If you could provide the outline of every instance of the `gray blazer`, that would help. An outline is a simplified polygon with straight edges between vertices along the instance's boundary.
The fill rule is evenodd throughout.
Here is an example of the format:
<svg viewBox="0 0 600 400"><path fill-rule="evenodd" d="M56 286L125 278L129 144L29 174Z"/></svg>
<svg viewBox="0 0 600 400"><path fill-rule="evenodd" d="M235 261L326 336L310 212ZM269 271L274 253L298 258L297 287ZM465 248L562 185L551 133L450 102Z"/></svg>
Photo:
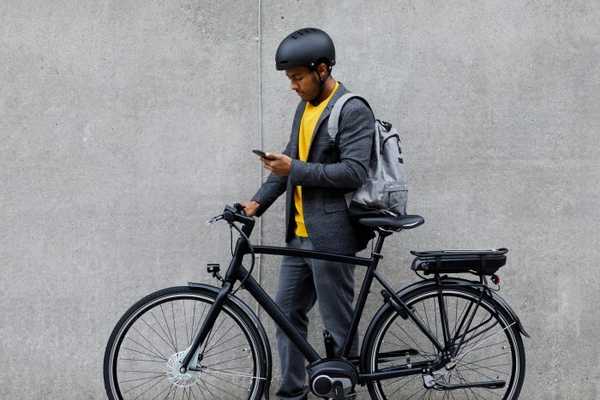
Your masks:
<svg viewBox="0 0 600 400"><path fill-rule="evenodd" d="M313 245L317 250L345 254L353 254L365 248L369 238L351 222L347 210L344 194L360 187L366 180L372 145L375 132L374 126L375 120L372 112L362 100L354 98L345 103L340 116L339 131L336 142L332 143L327 130L327 121L334 104L339 97L348 91L341 82L338 89L318 120L308 154L307 162L298 160L298 139L300 124L306 102L301 100L295 112L290 139L283 153L293 158L289 176L278 176L271 174L251 199L261 204L257 211L257 216L262 215L271 204L286 191L286 232L285 241L289 242L294 236L295 226L294 186L302 185L305 225Z"/></svg>

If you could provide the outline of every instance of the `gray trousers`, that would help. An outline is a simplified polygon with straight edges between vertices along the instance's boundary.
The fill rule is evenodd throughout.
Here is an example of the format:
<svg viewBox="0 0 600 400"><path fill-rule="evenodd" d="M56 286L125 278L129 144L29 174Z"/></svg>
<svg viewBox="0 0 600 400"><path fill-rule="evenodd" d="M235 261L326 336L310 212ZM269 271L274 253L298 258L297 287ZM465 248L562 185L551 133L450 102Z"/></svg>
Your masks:
<svg viewBox="0 0 600 400"><path fill-rule="evenodd" d="M283 256L276 302L286 316L305 338L307 336L308 320L307 314L317 301L325 328L331 333L335 341L335 351L339 354L352 321L354 290L354 265L323 260L307 259L301 257ZM306 358L278 327L276 334L281 370L281 385L276 394L280 399L293 400L306 399L308 391L306 384ZM286 247L315 250L309 238L294 237ZM358 333L354 339L350 355L358 355Z"/></svg>

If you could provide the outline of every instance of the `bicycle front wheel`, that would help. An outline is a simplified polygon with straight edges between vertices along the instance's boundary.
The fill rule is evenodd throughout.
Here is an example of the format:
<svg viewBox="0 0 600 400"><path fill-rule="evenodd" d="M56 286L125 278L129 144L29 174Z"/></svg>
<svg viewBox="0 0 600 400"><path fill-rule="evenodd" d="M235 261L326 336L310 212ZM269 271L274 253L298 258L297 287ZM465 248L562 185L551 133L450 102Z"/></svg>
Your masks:
<svg viewBox="0 0 600 400"><path fill-rule="evenodd" d="M458 288L443 288L442 295L450 342L445 350L453 354L451 359L429 373L397 377L368 383L371 399L441 399L464 400L491 399L514 400L518 398L525 375L525 356L523 344L518 328L508 312L490 297L481 295L477 290ZM405 369L429 362L434 363L444 358L441 353L411 319L404 319L391 307L386 306L375 318L365 343L366 368L368 373ZM443 346L444 339L441 321L442 317L437 288L427 287L409 292L401 298ZM494 388L489 382L496 382L498 387Z"/></svg>
<svg viewBox="0 0 600 400"><path fill-rule="evenodd" d="M266 385L266 355L258 331L247 314L232 302L226 301L209 335L200 348L196 366L184 373L180 372L181 363L216 297L216 292L204 289L183 287L175 287L162 290L145 297L130 308L116 325L107 345L104 362L104 373L105 387L110 400L175 399L187 400L200 399L221 399L240 400L260 399Z"/></svg>

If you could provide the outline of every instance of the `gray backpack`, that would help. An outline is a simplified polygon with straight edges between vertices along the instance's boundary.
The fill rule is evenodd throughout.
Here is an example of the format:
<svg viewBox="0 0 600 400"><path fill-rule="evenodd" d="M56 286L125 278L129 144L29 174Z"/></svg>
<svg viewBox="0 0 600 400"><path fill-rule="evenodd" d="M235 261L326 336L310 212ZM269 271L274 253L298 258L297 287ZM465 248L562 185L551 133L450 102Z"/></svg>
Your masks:
<svg viewBox="0 0 600 400"><path fill-rule="evenodd" d="M408 190L406 169L402 156L399 133L390 123L376 119L375 124L375 134L368 173L368 178L364 185L354 192L347 194L346 199L350 213L357 216L381 213L400 215L406 215L407 194ZM370 107L367 101L361 96L352 93L348 93L341 96L335 103L329 118L328 129L331 140L335 143L338 132L339 119L342 107L350 98L358 97Z"/></svg>

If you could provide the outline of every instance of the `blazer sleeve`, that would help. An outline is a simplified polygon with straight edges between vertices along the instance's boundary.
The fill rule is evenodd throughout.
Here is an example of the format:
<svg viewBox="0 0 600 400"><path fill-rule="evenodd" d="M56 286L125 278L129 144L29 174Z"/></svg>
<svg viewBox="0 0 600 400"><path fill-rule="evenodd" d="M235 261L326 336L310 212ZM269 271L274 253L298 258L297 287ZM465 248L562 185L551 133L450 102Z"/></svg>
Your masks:
<svg viewBox="0 0 600 400"><path fill-rule="evenodd" d="M310 187L336 188L354 190L363 185L367 178L373 140L375 133L375 118L369 107L361 99L351 99L344 106L341 113L337 140L340 156L339 162L326 164L320 163L307 163L293 158L289 178L292 184Z"/></svg>

